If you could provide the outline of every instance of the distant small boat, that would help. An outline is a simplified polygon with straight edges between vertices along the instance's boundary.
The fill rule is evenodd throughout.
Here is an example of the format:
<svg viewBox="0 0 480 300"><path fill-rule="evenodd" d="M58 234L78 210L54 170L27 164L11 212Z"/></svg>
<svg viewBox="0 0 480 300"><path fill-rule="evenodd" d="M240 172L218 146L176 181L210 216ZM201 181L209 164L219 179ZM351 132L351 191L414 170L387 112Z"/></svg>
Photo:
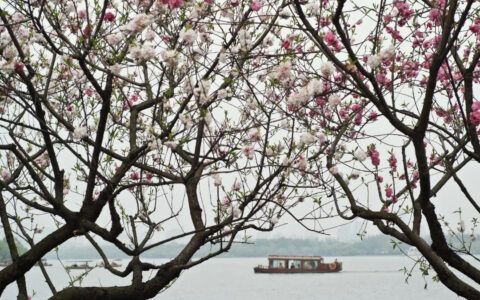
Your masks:
<svg viewBox="0 0 480 300"><path fill-rule="evenodd" d="M114 268L120 268L122 265L121 264L114 261L112 261L111 263L110 261L110 266ZM103 261L99 263L98 262L97 266L104 267L105 267L105 263Z"/></svg>
<svg viewBox="0 0 480 300"><path fill-rule="evenodd" d="M267 257L269 262L268 266L260 266L254 267L254 273L325 273L338 272L342 270L342 263L336 260L330 263L324 263L323 257L319 256L286 256L272 255Z"/></svg>
<svg viewBox="0 0 480 300"><path fill-rule="evenodd" d="M75 263L66 267L67 270L79 269L82 270L90 270L94 268L94 267L89 265L88 262L84 262L86 263Z"/></svg>

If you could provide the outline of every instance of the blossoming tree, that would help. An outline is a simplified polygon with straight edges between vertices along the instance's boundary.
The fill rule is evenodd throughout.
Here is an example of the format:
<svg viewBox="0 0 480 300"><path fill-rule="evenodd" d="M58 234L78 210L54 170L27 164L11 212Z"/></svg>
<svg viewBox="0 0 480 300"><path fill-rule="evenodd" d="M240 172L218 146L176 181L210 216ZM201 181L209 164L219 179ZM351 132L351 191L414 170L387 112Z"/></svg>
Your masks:
<svg viewBox="0 0 480 300"><path fill-rule="evenodd" d="M462 181L463 170L474 171L480 159L480 105L473 92L478 81L480 53L477 45L480 35L479 7L473 0L375 1L211 1L154 0L106 1L4 1L0 8L1 182L0 217L13 262L0 271L0 291L16 281L20 299L27 299L30 289L25 274L38 262L54 299L148 299L169 285L183 271L228 250L244 230L272 230L283 214L287 214L310 230L319 231L322 218L364 219L373 223L381 232L418 249L423 256L422 269L433 268L441 282L459 295L472 299L480 299L479 290L463 277L480 284L480 270L460 253L469 254L476 221L468 228L461 219L455 227L437 211L448 183L455 183L461 192L457 206L480 213L474 190ZM72 239L87 240L98 252L110 274L131 279L129 286L80 287L74 279L70 287L57 286L42 264L41 257ZM172 260L159 265L143 260L145 251L161 251L163 245L183 238L187 245ZM101 246L112 244L131 259L124 269L114 269ZM24 254L17 253L15 237L24 240L31 248ZM192 257L202 245L210 245L210 253L193 261ZM450 232L462 242L450 244L446 232ZM142 276L147 272L156 271L152 279Z"/></svg>
<svg viewBox="0 0 480 300"><path fill-rule="evenodd" d="M289 66L268 61L270 55L282 49L274 28L285 4L238 1L217 4L212 1L104 1L3 1L0 8L1 174L0 213L3 231L9 244L12 262L0 271L0 294L8 285L17 282L19 299L27 299L33 290L25 274L38 263L54 299L150 299L177 278L182 271L228 250L234 242L243 241L237 234L247 229L267 231L272 229L285 209L295 205L295 201L287 202L287 196L293 193L298 181L286 173L289 165L301 158L301 149L294 146L293 123L285 122L276 89L265 83L268 77L286 85L292 81ZM72 239L88 241L103 260L103 265L114 276L131 278L130 284L125 286L81 287L73 275L69 287L59 286L41 262L42 257ZM164 245L182 239L186 244L176 257L163 264L147 263L142 257L146 251L161 251ZM113 245L131 259L122 269L114 268L102 248L106 244ZM210 253L192 261L193 256L202 245L210 245ZM27 252L18 254L15 237L30 246ZM156 272L153 277L144 277L144 272Z"/></svg>
<svg viewBox="0 0 480 300"><path fill-rule="evenodd" d="M423 256L422 269L426 272L431 267L441 282L457 294L470 299L479 299L480 270L472 258L471 245L477 225L476 216L480 211L477 200L479 187L467 185L462 178L470 172L477 175L480 158L479 129L480 102L476 100L475 87L479 82L479 6L477 1L434 0L416 1L325 1L307 2L295 0L289 17L296 34L295 38L285 41L285 49L295 49L289 63L298 72L297 79L284 91L289 94L287 104L292 117L310 134L324 133L325 141L317 141L311 152L304 154L311 166L305 170L304 182L313 188L331 190L330 201L316 199L319 208L348 220L357 218L371 221L381 232L418 249ZM473 218L471 225L467 227L463 219L450 220L440 214L436 206L461 207L457 212L470 211ZM307 94L308 82L314 76L323 83L322 96L311 98ZM453 200L444 190L449 182L457 186L459 192ZM324 144L325 156L317 156L319 142ZM460 242L452 243L449 234Z"/></svg>

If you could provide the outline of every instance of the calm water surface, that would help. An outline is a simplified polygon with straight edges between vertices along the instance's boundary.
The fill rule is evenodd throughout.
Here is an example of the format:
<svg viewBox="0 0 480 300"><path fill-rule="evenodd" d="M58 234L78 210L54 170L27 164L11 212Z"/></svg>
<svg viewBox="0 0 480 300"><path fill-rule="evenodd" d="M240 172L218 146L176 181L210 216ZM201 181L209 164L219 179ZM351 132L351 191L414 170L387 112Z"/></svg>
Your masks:
<svg viewBox="0 0 480 300"><path fill-rule="evenodd" d="M408 268L412 266L412 261L405 257L399 256L357 256L355 257L338 257L339 261L343 261L343 271L339 273L313 274L253 274L253 267L259 264L266 264L266 258L219 258L208 261L190 270L184 272L171 288L164 291L153 299L168 300L193 299L198 300L261 300L348 299L362 300L383 299L394 300L433 299L438 300L461 299L439 283L428 280L428 288L424 289L425 282L417 271L407 284L405 280L406 276L399 270L405 266ZM130 278L118 278L111 275L104 269L97 268L92 270L82 282L82 286L101 285L123 285L129 283ZM35 291L34 299L47 299L51 294L38 267L34 267L27 275L27 284L30 292ZM57 284L57 289L68 284L69 277L57 262L53 261L53 266L47 268L51 276ZM4 293L0 299L16 299L16 285L12 284ZM69 273L73 276L80 274L80 270L74 270ZM326 263L332 261L336 258L325 258ZM155 273L144 273L146 278ZM127 262L123 261L124 267Z"/></svg>

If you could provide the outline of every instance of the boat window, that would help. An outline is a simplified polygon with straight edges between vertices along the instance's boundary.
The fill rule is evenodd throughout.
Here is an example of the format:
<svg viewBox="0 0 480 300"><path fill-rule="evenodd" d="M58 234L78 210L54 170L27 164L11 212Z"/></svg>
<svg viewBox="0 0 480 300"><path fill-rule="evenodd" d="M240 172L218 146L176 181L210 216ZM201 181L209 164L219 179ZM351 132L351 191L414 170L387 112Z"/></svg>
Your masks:
<svg viewBox="0 0 480 300"><path fill-rule="evenodd" d="M296 268L301 268L302 264L301 266L301 261L299 260L290 260L290 267L291 269Z"/></svg>
<svg viewBox="0 0 480 300"><path fill-rule="evenodd" d="M318 265L318 261L305 261L304 264L304 268L307 269L317 269Z"/></svg>
<svg viewBox="0 0 480 300"><path fill-rule="evenodd" d="M282 260L272 260L271 263L271 267L274 268L285 268L285 262Z"/></svg>

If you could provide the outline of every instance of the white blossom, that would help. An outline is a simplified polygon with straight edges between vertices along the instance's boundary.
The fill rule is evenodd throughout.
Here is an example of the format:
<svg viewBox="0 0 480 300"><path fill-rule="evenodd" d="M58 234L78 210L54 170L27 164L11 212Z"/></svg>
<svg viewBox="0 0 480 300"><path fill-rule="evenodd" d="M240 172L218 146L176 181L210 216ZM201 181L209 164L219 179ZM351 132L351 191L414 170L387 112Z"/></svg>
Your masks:
<svg viewBox="0 0 480 300"><path fill-rule="evenodd" d="M364 161L366 160L368 156L367 153L360 149L358 150L354 153L355 158L360 161Z"/></svg>
<svg viewBox="0 0 480 300"><path fill-rule="evenodd" d="M251 145L247 145L243 147L242 151L247 158L248 160L252 160L254 157L254 147Z"/></svg>
<svg viewBox="0 0 480 300"><path fill-rule="evenodd" d="M270 218L270 222L272 225L276 225L279 221L279 217L278 219L277 215L275 215Z"/></svg>
<svg viewBox="0 0 480 300"><path fill-rule="evenodd" d="M177 61L177 56L178 52L174 50L165 50L160 53L162 60L168 65L175 65Z"/></svg>
<svg viewBox="0 0 480 300"><path fill-rule="evenodd" d="M125 38L124 34L120 33L116 33L118 34L111 34L106 37L106 41L110 44L112 45L116 45L121 42L121 41L125 39Z"/></svg>
<svg viewBox="0 0 480 300"><path fill-rule="evenodd" d="M159 149L161 144L161 140L159 139L153 139L155 140L150 141L148 145L149 150L157 150Z"/></svg>
<svg viewBox="0 0 480 300"><path fill-rule="evenodd" d="M81 140L82 138L86 137L88 133L87 131L87 127L84 126L75 128L73 134L73 138L76 140Z"/></svg>
<svg viewBox="0 0 480 300"><path fill-rule="evenodd" d="M317 137L320 143L321 144L325 143L326 139L326 137L323 133L319 132L317 135Z"/></svg>
<svg viewBox="0 0 480 300"><path fill-rule="evenodd" d="M360 176L360 174L358 170L353 170L350 176L352 180L353 179L358 179Z"/></svg>
<svg viewBox="0 0 480 300"><path fill-rule="evenodd" d="M149 25L153 22L153 18L151 15L143 14L139 14L134 17L124 28L128 31L135 33L142 31Z"/></svg>
<svg viewBox="0 0 480 300"><path fill-rule="evenodd" d="M217 174L213 174L212 177L214 181L214 186L218 187L222 185L222 180L220 176L220 174L216 173Z"/></svg>
<svg viewBox="0 0 480 300"><path fill-rule="evenodd" d="M225 52L223 51L221 51L218 57L220 63L225 63L227 60L227 56Z"/></svg>
<svg viewBox="0 0 480 300"><path fill-rule="evenodd" d="M367 60L367 65L372 69L376 69L379 65L380 67L381 61L381 57L377 55L370 55Z"/></svg>
<svg viewBox="0 0 480 300"><path fill-rule="evenodd" d="M341 99L342 100L340 96L336 94L334 94L329 96L328 101L329 105L333 107L337 106L341 103Z"/></svg>
<svg viewBox="0 0 480 300"><path fill-rule="evenodd" d="M284 157L284 159L282 161L281 165L284 166L289 166L291 162L291 159L288 157Z"/></svg>
<svg viewBox="0 0 480 300"><path fill-rule="evenodd" d="M248 138L249 136L250 141L255 142L257 142L261 140L261 134L259 129L257 128L251 128L248 133Z"/></svg>
<svg viewBox="0 0 480 300"><path fill-rule="evenodd" d="M379 54L380 58L384 60L388 60L393 58L395 54L395 48L393 45L385 49L382 49Z"/></svg>
<svg viewBox="0 0 480 300"><path fill-rule="evenodd" d="M164 145L168 148L172 149L176 149L176 148L178 145L178 143L173 141L168 141L164 142Z"/></svg>
<svg viewBox="0 0 480 300"><path fill-rule="evenodd" d="M234 184L232 186L232 190L235 191L240 191L241 187L241 185L240 181L235 180Z"/></svg>
<svg viewBox="0 0 480 300"><path fill-rule="evenodd" d="M190 129L193 125L193 121L191 117L191 116L182 115L181 117L180 115L180 119L182 123L183 123L186 128L186 129Z"/></svg>
<svg viewBox="0 0 480 300"><path fill-rule="evenodd" d="M265 152L265 156L270 157L274 155L274 152L272 148L268 147L269 148L266 148Z"/></svg>
<svg viewBox="0 0 480 300"><path fill-rule="evenodd" d="M323 84L321 80L317 79L312 79L308 84L306 88L310 97L320 94L323 92Z"/></svg>
<svg viewBox="0 0 480 300"><path fill-rule="evenodd" d="M316 137L313 135L309 133L305 133L300 136L300 144L303 145L309 145L315 142L316 141Z"/></svg>
<svg viewBox="0 0 480 300"><path fill-rule="evenodd" d="M333 166L329 168L329 172L334 175L340 174L339 173L339 171L337 166Z"/></svg>
<svg viewBox="0 0 480 300"><path fill-rule="evenodd" d="M155 50L150 43L145 43L144 45L131 47L129 52L131 57L136 60L141 61L147 61L155 57L156 55Z"/></svg>
<svg viewBox="0 0 480 300"><path fill-rule="evenodd" d="M331 62L327 61L325 62L323 62L320 67L320 71L323 76L328 77L334 74L335 70L335 68L333 64Z"/></svg>
<svg viewBox="0 0 480 300"><path fill-rule="evenodd" d="M180 33L179 36L179 40L184 43L188 45L192 45L195 41L197 37L197 32L192 29L186 29L188 30L183 29Z"/></svg>
<svg viewBox="0 0 480 300"><path fill-rule="evenodd" d="M465 230L465 224L463 220L462 219L459 223L458 221L458 225L457 230L461 233L463 233Z"/></svg>
<svg viewBox="0 0 480 300"><path fill-rule="evenodd" d="M110 71L114 74L119 74L121 70L121 66L119 64L115 64L109 67Z"/></svg>
<svg viewBox="0 0 480 300"><path fill-rule="evenodd" d="M241 216L242 212L237 206L231 206L231 214L232 214L234 218L239 218Z"/></svg>

